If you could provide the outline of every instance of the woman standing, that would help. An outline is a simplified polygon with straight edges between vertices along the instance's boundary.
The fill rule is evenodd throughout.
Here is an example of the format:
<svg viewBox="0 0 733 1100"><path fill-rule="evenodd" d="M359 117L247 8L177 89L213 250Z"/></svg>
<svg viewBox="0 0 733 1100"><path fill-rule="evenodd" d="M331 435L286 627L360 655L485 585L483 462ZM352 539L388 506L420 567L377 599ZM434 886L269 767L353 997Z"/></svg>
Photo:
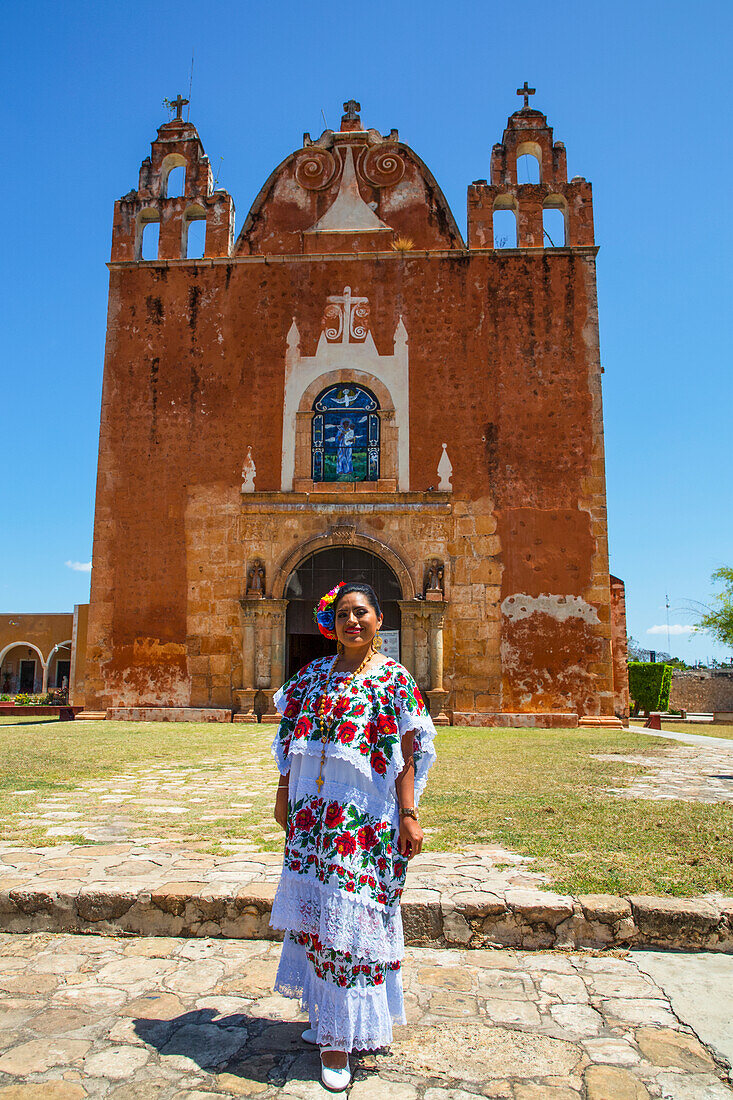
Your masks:
<svg viewBox="0 0 733 1100"><path fill-rule="evenodd" d="M275 696L275 705L283 716L272 749L281 774L274 816L286 832L283 870L273 905L271 925L286 932L275 988L286 996L299 997L311 1023L302 1038L321 1047L322 1081L329 1089L345 1089L350 1081L348 1054L352 1049L377 1049L392 1042L392 1022L405 1023L400 967L404 946L399 906L408 861L422 850L423 833L418 821L417 802L436 754L432 742L436 732L414 680L400 664L379 654L382 615L376 595L370 585L341 583L321 599L314 615L322 634L338 642L338 655L314 661L289 680Z"/></svg>

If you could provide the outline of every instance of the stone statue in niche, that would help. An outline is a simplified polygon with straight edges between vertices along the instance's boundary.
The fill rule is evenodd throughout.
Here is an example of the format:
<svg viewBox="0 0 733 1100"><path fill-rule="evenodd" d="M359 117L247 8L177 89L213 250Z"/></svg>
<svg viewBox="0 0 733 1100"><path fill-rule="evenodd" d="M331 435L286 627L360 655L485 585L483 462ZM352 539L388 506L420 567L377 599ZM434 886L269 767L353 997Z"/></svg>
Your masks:
<svg viewBox="0 0 733 1100"><path fill-rule="evenodd" d="M250 568L247 575L246 596L249 598L263 598L265 593L265 568L263 562L259 559L255 559Z"/></svg>
<svg viewBox="0 0 733 1100"><path fill-rule="evenodd" d="M241 492L255 492L255 486L256 467L252 455L252 447L248 445L247 451L242 470L242 483Z"/></svg>
<svg viewBox="0 0 733 1100"><path fill-rule="evenodd" d="M443 491L452 492L451 478L453 470L452 464L448 456L446 443L442 443L442 454L438 464L437 470L439 477L438 491Z"/></svg>
<svg viewBox="0 0 733 1100"><path fill-rule="evenodd" d="M437 600L442 601L444 597L444 567L442 562L437 559L432 559L425 576L424 593L426 600Z"/></svg>

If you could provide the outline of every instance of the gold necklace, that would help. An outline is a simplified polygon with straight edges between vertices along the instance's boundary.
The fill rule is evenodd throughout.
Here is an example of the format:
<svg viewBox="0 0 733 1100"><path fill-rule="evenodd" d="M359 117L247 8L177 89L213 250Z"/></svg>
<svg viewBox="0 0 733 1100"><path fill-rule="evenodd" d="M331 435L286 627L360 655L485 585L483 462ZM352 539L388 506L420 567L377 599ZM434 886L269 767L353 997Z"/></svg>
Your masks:
<svg viewBox="0 0 733 1100"><path fill-rule="evenodd" d="M322 747L319 774L316 783L319 796L323 785L323 769L326 758L326 745L329 739L329 735L325 719L325 708L329 683L339 657L338 653L330 668L319 705L318 716L318 722L320 727ZM344 687L348 686L365 667L372 655L373 651L371 645L366 656L359 666L347 679Z"/></svg>

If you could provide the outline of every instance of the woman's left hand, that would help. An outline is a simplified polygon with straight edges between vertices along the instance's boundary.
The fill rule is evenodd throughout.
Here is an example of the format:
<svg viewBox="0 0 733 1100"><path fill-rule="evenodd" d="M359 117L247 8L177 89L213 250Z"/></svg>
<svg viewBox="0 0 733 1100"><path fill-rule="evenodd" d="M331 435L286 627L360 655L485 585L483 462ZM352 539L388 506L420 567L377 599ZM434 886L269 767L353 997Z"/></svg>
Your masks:
<svg viewBox="0 0 733 1100"><path fill-rule="evenodd" d="M417 821L410 817L402 817L400 821L398 847L400 854L407 857L408 861L421 852L423 843L424 835L422 828Z"/></svg>

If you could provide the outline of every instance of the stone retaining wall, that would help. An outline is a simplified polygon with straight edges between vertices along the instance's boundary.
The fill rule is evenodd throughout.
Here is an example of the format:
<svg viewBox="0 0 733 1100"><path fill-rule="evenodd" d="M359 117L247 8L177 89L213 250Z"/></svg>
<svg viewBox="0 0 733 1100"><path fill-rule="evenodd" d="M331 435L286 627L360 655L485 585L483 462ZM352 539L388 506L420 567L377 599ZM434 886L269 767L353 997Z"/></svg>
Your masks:
<svg viewBox="0 0 733 1100"><path fill-rule="evenodd" d="M682 671L673 671L669 705L670 709L689 711L693 713L707 713L719 711L733 711L733 673L713 673L708 670Z"/></svg>
<svg viewBox="0 0 733 1100"><path fill-rule="evenodd" d="M459 891L435 901L423 896L433 891L407 890L403 897L402 912L406 944L413 946L485 948L495 946L527 949L649 947L682 950L733 953L733 898L713 899L658 898L641 896L584 895L576 898L538 890L512 889L503 896L480 891ZM252 883L237 891L213 889L205 883L170 882L148 891L121 890L87 887L75 892L66 892L62 883L38 889L12 888L0 891L0 931L22 933L42 931L254 939L282 939L268 924L276 885L268 882Z"/></svg>

